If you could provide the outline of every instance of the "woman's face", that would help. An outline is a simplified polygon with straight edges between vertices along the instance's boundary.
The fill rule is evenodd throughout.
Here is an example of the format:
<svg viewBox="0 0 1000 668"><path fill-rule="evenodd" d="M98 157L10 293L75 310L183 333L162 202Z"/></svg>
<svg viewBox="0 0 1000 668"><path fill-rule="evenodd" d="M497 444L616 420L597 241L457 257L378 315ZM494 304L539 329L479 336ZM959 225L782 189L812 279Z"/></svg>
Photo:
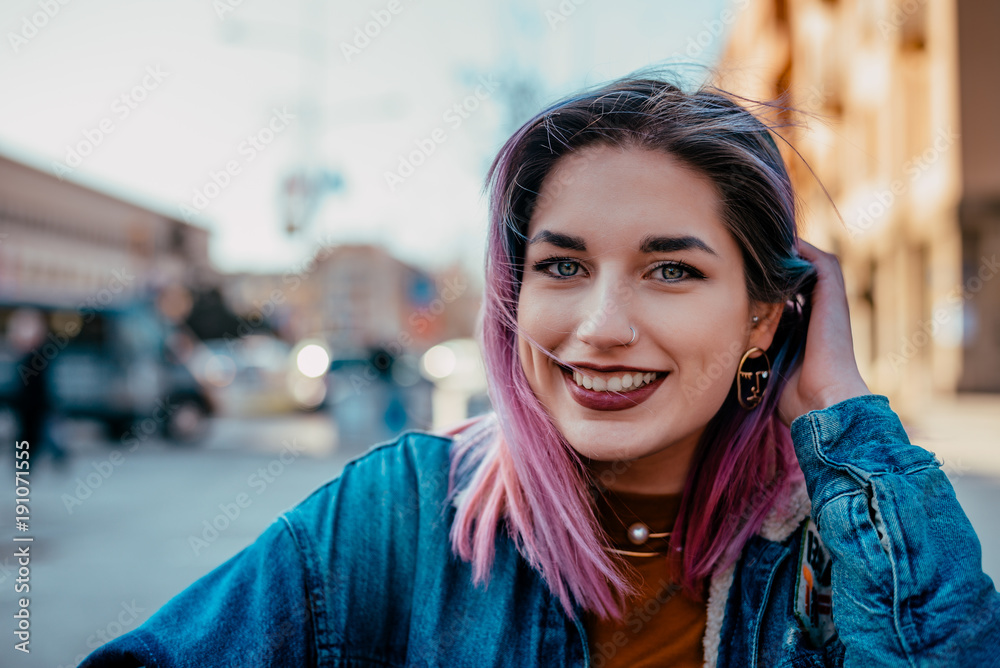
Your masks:
<svg viewBox="0 0 1000 668"><path fill-rule="evenodd" d="M529 226L518 312L520 361L529 384L571 446L591 463L607 487L651 493L680 492L698 439L728 395L742 354L752 346L769 347L778 311L749 303L740 249L721 220L720 199L711 181L663 152L596 145L561 159L544 181ZM578 374L548 357L539 348L578 368Z"/></svg>

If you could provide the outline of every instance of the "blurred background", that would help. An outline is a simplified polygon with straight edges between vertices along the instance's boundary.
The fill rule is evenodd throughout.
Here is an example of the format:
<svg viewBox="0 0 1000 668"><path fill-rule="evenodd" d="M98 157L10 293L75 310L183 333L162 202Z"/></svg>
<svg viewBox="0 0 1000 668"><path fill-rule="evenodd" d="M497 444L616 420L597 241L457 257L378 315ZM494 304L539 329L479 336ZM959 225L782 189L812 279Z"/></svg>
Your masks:
<svg viewBox="0 0 1000 668"><path fill-rule="evenodd" d="M847 281L859 363L872 390L889 395L914 441L937 453L982 541L986 572L1000 576L1000 530L990 512L1000 504L1000 240L1000 40L1000 6L992 0L741 0L677 1L517 0L503 4L386 0L357 2L226 0L164 2L7 0L0 16L0 443L27 437L32 448L29 528L0 527L0 604L5 612L2 666L74 666L92 649L138 625L174 594L248 544L275 518L369 447L406 429L437 429L490 409L474 333L481 292L486 209L481 186L491 159L507 136L548 102L646 66L666 66L691 87L707 81L754 100L779 101L804 113L774 113L798 194L803 235L841 257ZM31 655L12 649L16 536L31 536ZM3 502L14 518L13 447L4 447Z"/></svg>

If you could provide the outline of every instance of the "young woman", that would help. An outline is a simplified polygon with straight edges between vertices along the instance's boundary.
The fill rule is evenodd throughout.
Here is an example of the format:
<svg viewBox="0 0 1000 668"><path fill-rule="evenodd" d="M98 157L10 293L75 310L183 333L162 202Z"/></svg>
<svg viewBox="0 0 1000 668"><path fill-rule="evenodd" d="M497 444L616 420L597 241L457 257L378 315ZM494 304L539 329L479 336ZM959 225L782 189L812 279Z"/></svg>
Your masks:
<svg viewBox="0 0 1000 668"><path fill-rule="evenodd" d="M583 666L684 666L995 665L1000 635L1000 596L981 568L979 543L934 455L911 444L885 398L870 394L856 367L842 275L835 258L797 239L792 186L768 128L727 96L707 89L691 94L658 80L626 79L559 103L528 122L502 148L490 172L491 216L482 340L495 413L444 436L411 433L371 451L273 525L251 546L177 596L138 630L96 651L83 666Z"/></svg>

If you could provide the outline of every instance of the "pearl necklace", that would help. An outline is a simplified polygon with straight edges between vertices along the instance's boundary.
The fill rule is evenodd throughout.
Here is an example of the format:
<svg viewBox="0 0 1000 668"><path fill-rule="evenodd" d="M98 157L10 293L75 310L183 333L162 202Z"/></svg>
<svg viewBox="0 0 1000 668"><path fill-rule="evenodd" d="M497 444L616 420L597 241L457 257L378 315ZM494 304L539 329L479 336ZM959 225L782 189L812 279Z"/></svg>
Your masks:
<svg viewBox="0 0 1000 668"><path fill-rule="evenodd" d="M670 536L672 532L651 533L649 527L645 524L641 522L636 522L628 527L627 534L628 540L637 546L646 544L650 538L659 539L664 539ZM606 551L624 556L647 557L662 556L666 554L666 551L659 551L643 552L623 550L611 547L605 547Z"/></svg>

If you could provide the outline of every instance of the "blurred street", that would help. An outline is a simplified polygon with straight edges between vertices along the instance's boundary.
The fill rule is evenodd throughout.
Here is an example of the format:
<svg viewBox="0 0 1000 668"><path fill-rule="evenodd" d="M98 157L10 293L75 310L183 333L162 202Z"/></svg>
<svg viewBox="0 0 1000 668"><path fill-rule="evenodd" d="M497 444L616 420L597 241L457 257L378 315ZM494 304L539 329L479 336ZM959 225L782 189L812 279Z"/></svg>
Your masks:
<svg viewBox="0 0 1000 668"><path fill-rule="evenodd" d="M32 543L31 582L32 654L16 654L9 641L0 648L0 665L59 667L76 665L86 654L106 640L133 629L178 592L254 540L278 514L295 505L320 484L338 475L345 462L363 450L338 448L335 426L324 413L252 419L214 418L210 437L200 445L175 446L161 441L151 442L131 453L123 447L120 460L94 430L89 439L85 425L77 425L72 458L65 470L57 470L48 459L32 467L31 527ZM1000 503L1000 458L995 435L1000 432L1000 399L959 398L925 413L919 423L907 424L915 441L940 454L964 508L981 537L986 572L1000 578L1000 535L995 515ZM0 562L0 582L6 583L16 576L7 548ZM0 586L0 606L12 610L13 587ZM234 519L224 518L225 507L232 515L240 493L250 498ZM5 523L2 540L11 546L12 528ZM3 479L12 479L10 459L5 457ZM5 495L13 496L12 488L4 484ZM220 530L205 529L213 522Z"/></svg>
<svg viewBox="0 0 1000 668"><path fill-rule="evenodd" d="M152 441L132 453L122 447L120 460L106 442L85 439L85 425L78 426L71 460L65 470L57 470L49 459L33 463L31 509L31 593L32 651L29 658L14 650L8 641L0 649L0 665L74 666L91 650L111 638L134 628L176 593L247 545L279 515L339 472L347 460L360 452L338 450L333 423L322 413L257 419L214 418L210 438L201 445L178 446ZM14 609L12 585L17 570L9 548L0 556L0 603L5 611ZM221 504L232 504L241 493L251 500L232 521L217 520ZM3 479L13 480L11 458L5 453ZM220 532L205 534L205 520L224 527ZM11 546L12 522L3 529L4 545ZM13 486L5 483L2 488L12 504ZM207 541L192 548L191 536Z"/></svg>

